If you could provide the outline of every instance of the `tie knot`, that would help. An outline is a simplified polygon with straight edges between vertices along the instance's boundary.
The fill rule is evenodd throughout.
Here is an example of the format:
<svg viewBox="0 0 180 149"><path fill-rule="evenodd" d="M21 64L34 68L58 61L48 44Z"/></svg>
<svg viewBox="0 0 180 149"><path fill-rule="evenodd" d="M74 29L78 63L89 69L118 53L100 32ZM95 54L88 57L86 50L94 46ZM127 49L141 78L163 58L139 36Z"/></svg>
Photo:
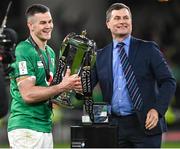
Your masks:
<svg viewBox="0 0 180 149"><path fill-rule="evenodd" d="M126 44L123 42L121 42L117 44L117 47L121 48L120 49Z"/></svg>

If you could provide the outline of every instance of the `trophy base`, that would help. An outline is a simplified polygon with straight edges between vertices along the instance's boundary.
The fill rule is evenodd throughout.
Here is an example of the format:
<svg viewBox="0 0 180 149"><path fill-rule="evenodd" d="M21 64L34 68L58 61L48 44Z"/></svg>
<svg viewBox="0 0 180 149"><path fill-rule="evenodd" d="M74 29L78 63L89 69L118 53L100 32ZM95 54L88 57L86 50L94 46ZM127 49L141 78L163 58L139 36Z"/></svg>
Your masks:
<svg viewBox="0 0 180 149"><path fill-rule="evenodd" d="M58 98L53 99L51 100L52 102L53 103L59 106L67 108L73 109L74 107L71 102L70 99L62 99L58 97Z"/></svg>
<svg viewBox="0 0 180 149"><path fill-rule="evenodd" d="M93 113L94 121L92 122L88 114L86 113L85 108L86 107L83 107L83 111L84 115L82 117L82 123L85 124L107 124L109 123L108 112L108 106L107 104L103 102L98 102L100 103L94 103L93 106Z"/></svg>
<svg viewBox="0 0 180 149"><path fill-rule="evenodd" d="M91 118L87 115L83 115L82 118L82 123L91 124L93 122L89 119Z"/></svg>

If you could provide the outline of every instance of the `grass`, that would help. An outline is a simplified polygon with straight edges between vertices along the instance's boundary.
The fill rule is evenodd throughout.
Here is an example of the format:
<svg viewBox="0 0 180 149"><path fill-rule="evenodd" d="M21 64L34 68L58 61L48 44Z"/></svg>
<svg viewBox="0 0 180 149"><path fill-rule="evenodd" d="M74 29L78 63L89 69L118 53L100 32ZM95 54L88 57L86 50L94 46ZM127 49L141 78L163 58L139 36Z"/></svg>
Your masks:
<svg viewBox="0 0 180 149"><path fill-rule="evenodd" d="M162 144L162 148L180 148L180 142L165 142ZM70 148L70 144L55 144L54 147L57 148Z"/></svg>
<svg viewBox="0 0 180 149"><path fill-rule="evenodd" d="M180 142L165 142L162 144L162 148L180 148ZM70 148L70 144L66 143L62 143L64 144L54 144L54 148ZM8 148L8 145L6 144L4 145L0 144L0 148Z"/></svg>
<svg viewBox="0 0 180 149"><path fill-rule="evenodd" d="M180 148L180 142L176 141L178 142L166 142L162 144L162 148Z"/></svg>

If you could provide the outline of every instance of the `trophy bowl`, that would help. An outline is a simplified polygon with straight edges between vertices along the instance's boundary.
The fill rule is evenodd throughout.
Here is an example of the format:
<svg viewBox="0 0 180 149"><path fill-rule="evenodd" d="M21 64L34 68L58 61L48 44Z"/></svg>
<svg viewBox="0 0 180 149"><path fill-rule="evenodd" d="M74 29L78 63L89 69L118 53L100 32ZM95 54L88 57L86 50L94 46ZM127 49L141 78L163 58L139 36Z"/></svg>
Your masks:
<svg viewBox="0 0 180 149"><path fill-rule="evenodd" d="M87 77L88 74L90 74L91 68L93 65L95 61L95 55L96 43L92 40L86 37L86 31L82 31L81 35L78 35L74 33L71 33L66 36L61 45L60 52L60 57L59 55L57 70L52 82L51 81L51 85L59 84L62 80L62 79L66 72L67 68L71 68L71 74L77 73L81 78L81 81L83 85L83 92L82 96L90 95L91 96L92 95L92 91L91 84L87 85L88 84L86 79L88 78L90 82L90 76ZM73 90L68 92L64 92L52 98L50 101L56 104L70 108L74 108L73 101L71 100L75 99L75 94L76 94Z"/></svg>

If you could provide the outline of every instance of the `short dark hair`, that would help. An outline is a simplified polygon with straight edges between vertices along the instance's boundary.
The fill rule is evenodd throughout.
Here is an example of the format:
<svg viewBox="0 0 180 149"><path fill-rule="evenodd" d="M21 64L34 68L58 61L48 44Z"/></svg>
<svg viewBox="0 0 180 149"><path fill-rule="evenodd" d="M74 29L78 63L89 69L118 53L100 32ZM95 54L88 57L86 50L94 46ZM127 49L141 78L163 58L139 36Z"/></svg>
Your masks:
<svg viewBox="0 0 180 149"><path fill-rule="evenodd" d="M27 19L32 16L38 13L43 13L50 12L50 10L47 6L40 4L34 4L30 6L26 9L26 10L25 14Z"/></svg>
<svg viewBox="0 0 180 149"><path fill-rule="evenodd" d="M124 8L128 10L131 16L131 11L129 7L126 5L122 3L115 3L111 5L106 12L106 21L110 21L109 20L111 16L111 12L114 10L119 10Z"/></svg>

